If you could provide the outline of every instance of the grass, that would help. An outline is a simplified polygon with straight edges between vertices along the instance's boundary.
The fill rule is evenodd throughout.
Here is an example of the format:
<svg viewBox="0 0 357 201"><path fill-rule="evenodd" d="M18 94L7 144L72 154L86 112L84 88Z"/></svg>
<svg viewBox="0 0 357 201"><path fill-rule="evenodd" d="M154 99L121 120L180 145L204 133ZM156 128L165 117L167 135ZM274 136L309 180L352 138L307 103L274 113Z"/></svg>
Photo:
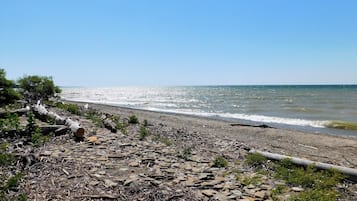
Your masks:
<svg viewBox="0 0 357 201"><path fill-rule="evenodd" d="M167 137L165 136L157 135L153 137L152 140L155 141L159 141L167 146L171 146L172 145L172 141Z"/></svg>
<svg viewBox="0 0 357 201"><path fill-rule="evenodd" d="M253 185L257 185L262 183L262 179L261 175L253 175L255 176L250 177L252 176L245 176L241 178L242 177L238 177L238 180L242 182L243 185L247 186L252 184Z"/></svg>
<svg viewBox="0 0 357 201"><path fill-rule="evenodd" d="M228 165L228 161L222 156L217 156L213 161L213 167L224 168L222 167L227 167Z"/></svg>
<svg viewBox="0 0 357 201"><path fill-rule="evenodd" d="M244 164L245 162L245 164L256 168L260 168L267 162L267 158L262 155L258 153L249 153L246 157Z"/></svg>
<svg viewBox="0 0 357 201"><path fill-rule="evenodd" d="M5 132L10 130L14 130L19 131L21 128L19 118L17 114L16 113L12 114L10 113L6 113L5 116L5 118L1 118L0 121L0 130L1 132Z"/></svg>
<svg viewBox="0 0 357 201"><path fill-rule="evenodd" d="M131 124L138 124L139 122L138 118L134 115L130 115L132 116L129 116L129 118L128 122Z"/></svg>
<svg viewBox="0 0 357 201"><path fill-rule="evenodd" d="M95 110L91 109L85 114L87 115L85 115L87 119L90 119L95 126L102 128L104 128L104 124L97 111Z"/></svg>
<svg viewBox="0 0 357 201"><path fill-rule="evenodd" d="M43 133L41 133L39 128L36 128L34 132L31 136L31 141L33 145L33 146L38 147L42 145L46 142L49 141L49 137L44 135L41 134Z"/></svg>
<svg viewBox="0 0 357 201"><path fill-rule="evenodd" d="M146 127L150 124L148 124L148 120L144 119L143 124L144 127Z"/></svg>
<svg viewBox="0 0 357 201"><path fill-rule="evenodd" d="M127 134L126 125L122 122L120 120L120 116L113 116L115 115L111 116L111 120L115 123L117 131L118 130L119 130L125 135Z"/></svg>
<svg viewBox="0 0 357 201"><path fill-rule="evenodd" d="M192 155L191 148L187 147L185 147L179 154L178 156L183 159L185 160L189 160L189 159L191 156Z"/></svg>
<svg viewBox="0 0 357 201"><path fill-rule="evenodd" d="M299 186L304 188L306 190L303 192L297 193L292 196L289 200L298 201L306 201L311 200L326 201L335 200L338 198L339 194L335 187L341 182L344 177L338 171L333 169L329 170L318 170L312 165L305 167L301 167L294 165L290 159L284 159L280 161L276 162L269 166L267 163L268 162L266 158L260 154L255 153L253 154L248 154L246 157L245 164L251 166L255 168L260 168L265 167L270 168L270 171L272 171L275 178L279 179L284 180L289 187ZM278 195L283 193L287 191L285 187L281 186L277 186L272 192L272 196L273 200L279 200ZM244 178L242 182L244 184L252 183L251 179L253 178Z"/></svg>
<svg viewBox="0 0 357 201"><path fill-rule="evenodd" d="M142 126L140 129L139 134L139 138L140 140L144 140L149 134L148 130L144 127Z"/></svg>
<svg viewBox="0 0 357 201"><path fill-rule="evenodd" d="M77 115L81 115L81 111L79 106L75 104L66 104L59 102L57 102L55 106L62 109L66 110L71 113Z"/></svg>
<svg viewBox="0 0 357 201"><path fill-rule="evenodd" d="M0 200L9 200L16 201L14 200L21 201L25 201L27 200L27 196L24 194L20 194L17 196L11 196L7 195L7 192L13 188L18 187L19 183L21 179L24 175L23 173L17 173L16 175L11 177L7 179L6 178L2 178L0 182L1 186L0 187Z"/></svg>

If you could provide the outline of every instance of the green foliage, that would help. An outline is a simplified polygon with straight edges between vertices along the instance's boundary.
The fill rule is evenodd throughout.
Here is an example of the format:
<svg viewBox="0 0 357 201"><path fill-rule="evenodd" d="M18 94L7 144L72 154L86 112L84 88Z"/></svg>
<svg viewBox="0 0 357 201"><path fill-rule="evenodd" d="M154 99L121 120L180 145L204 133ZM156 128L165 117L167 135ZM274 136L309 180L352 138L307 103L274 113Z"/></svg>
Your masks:
<svg viewBox="0 0 357 201"><path fill-rule="evenodd" d="M0 122L0 132L5 132L10 130L14 130L19 131L21 128L19 118L17 114L15 112L14 114L6 113L5 117L3 120L1 117Z"/></svg>
<svg viewBox="0 0 357 201"><path fill-rule="evenodd" d="M157 135L153 137L152 140L155 141L159 141L167 146L171 146L172 144L171 140L167 137L165 136Z"/></svg>
<svg viewBox="0 0 357 201"><path fill-rule="evenodd" d="M0 166L4 166L12 164L15 159L15 158L12 154L6 153L0 153Z"/></svg>
<svg viewBox="0 0 357 201"><path fill-rule="evenodd" d="M26 99L31 100L38 100L40 99L47 100L51 97L53 97L56 93L60 93L61 89L57 86L55 86L54 81L53 83L52 77L40 76L34 75L32 76L23 76L25 77L19 79L18 82L19 86L21 89L22 94L24 95Z"/></svg>
<svg viewBox="0 0 357 201"><path fill-rule="evenodd" d="M11 188L17 187L21 178L24 176L23 173L18 173L14 176L13 176L8 179L7 180L4 185L0 188L4 191L6 191L10 189Z"/></svg>
<svg viewBox="0 0 357 201"><path fill-rule="evenodd" d="M338 193L335 188L337 184L341 182L344 177L338 171L333 169L325 171L318 170L312 165L306 167L306 168L294 166L290 159L285 159L275 164L274 170L275 172L275 177L281 179L285 180L288 185L293 186L302 186L307 190L291 197L291 200L297 201L318 200L325 201L336 200L338 196Z"/></svg>
<svg viewBox="0 0 357 201"><path fill-rule="evenodd" d="M90 110L86 113L85 117L86 115L86 118L91 120L93 124L97 126L98 127L104 128L104 124L102 120L99 116L99 114L96 110L92 109L88 109Z"/></svg>
<svg viewBox="0 0 357 201"><path fill-rule="evenodd" d="M21 194L17 197L17 201L26 201L27 199L27 195L23 194Z"/></svg>
<svg viewBox="0 0 357 201"><path fill-rule="evenodd" d="M21 96L18 92L13 89L15 85L15 84L13 81L9 80L6 79L6 73L4 69L0 69L0 107L13 103L17 100L21 98Z"/></svg>
<svg viewBox="0 0 357 201"><path fill-rule="evenodd" d="M129 118L128 122L131 124L138 124L139 122L138 118L134 115L130 115L132 116L129 116Z"/></svg>
<svg viewBox="0 0 357 201"><path fill-rule="evenodd" d="M228 161L222 156L217 156L213 161L213 167L224 168L222 167L227 167L228 165Z"/></svg>
<svg viewBox="0 0 357 201"><path fill-rule="evenodd" d="M28 115L27 120L26 130L29 135L30 135L34 134L36 129L38 129L38 127L36 123L36 120L34 115L31 111Z"/></svg>
<svg viewBox="0 0 357 201"><path fill-rule="evenodd" d="M127 134L126 125L122 122L120 121L120 117L118 116L113 116L115 115L111 116L111 119L115 124L116 129L120 130L124 135Z"/></svg>
<svg viewBox="0 0 357 201"><path fill-rule="evenodd" d="M185 160L189 160L189 159L191 156L192 155L191 148L187 147L185 147L179 154L178 156L183 159Z"/></svg>
<svg viewBox="0 0 357 201"><path fill-rule="evenodd" d="M32 143L35 147L39 147L40 146L49 140L48 136L42 135L42 133L41 133L39 128L37 127L31 137L31 141Z"/></svg>
<svg viewBox="0 0 357 201"><path fill-rule="evenodd" d="M338 193L336 190L324 189L316 188L318 189L311 189L300 193L291 197L290 200L293 201L336 201L338 197Z"/></svg>
<svg viewBox="0 0 357 201"><path fill-rule="evenodd" d="M148 125L148 121L145 119L144 118L143 125L145 127L149 126Z"/></svg>
<svg viewBox="0 0 357 201"><path fill-rule="evenodd" d="M79 106L75 104L66 104L59 102L58 102L54 105L57 107L65 110L73 114L77 115L81 115L81 111Z"/></svg>
<svg viewBox="0 0 357 201"><path fill-rule="evenodd" d="M250 177L252 176L244 176L244 177L240 179L243 185L247 186L251 184L253 185L257 185L262 183L262 180L261 175L253 175L255 176Z"/></svg>
<svg viewBox="0 0 357 201"><path fill-rule="evenodd" d="M4 142L0 144L0 166L3 166L12 164L12 163L15 159L15 158L12 154L8 153L6 153L6 151L8 147L8 143Z"/></svg>
<svg viewBox="0 0 357 201"><path fill-rule="evenodd" d="M144 140L149 134L148 130L144 127L142 126L140 129L139 134L139 138L140 140Z"/></svg>
<svg viewBox="0 0 357 201"><path fill-rule="evenodd" d="M266 163L267 159L267 158L262 155L258 153L249 153L246 157L245 162L243 162L247 165L257 168L259 168Z"/></svg>

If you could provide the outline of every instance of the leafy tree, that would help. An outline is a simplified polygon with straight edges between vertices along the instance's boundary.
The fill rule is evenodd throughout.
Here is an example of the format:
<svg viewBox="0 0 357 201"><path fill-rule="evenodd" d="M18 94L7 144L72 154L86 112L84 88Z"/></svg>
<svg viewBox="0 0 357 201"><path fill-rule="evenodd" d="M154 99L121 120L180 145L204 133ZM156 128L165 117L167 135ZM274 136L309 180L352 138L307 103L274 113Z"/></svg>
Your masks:
<svg viewBox="0 0 357 201"><path fill-rule="evenodd" d="M16 85L15 84L13 81L9 80L6 79L6 73L4 69L0 69L0 106L2 106L13 103L16 99L17 100L21 98L21 95L16 91L12 88Z"/></svg>
<svg viewBox="0 0 357 201"><path fill-rule="evenodd" d="M53 97L56 93L60 93L61 89L57 86L56 87L51 77L33 75L31 76L25 76L22 78L18 80L19 87L21 88L21 91L27 100L38 100L40 99L47 100L51 97Z"/></svg>

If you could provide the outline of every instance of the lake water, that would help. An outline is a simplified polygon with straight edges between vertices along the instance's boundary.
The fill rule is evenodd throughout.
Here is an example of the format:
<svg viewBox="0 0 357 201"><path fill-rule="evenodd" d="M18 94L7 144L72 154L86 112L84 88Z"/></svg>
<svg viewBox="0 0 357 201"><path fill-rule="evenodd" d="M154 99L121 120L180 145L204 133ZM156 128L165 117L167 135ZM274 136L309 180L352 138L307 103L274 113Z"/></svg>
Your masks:
<svg viewBox="0 0 357 201"><path fill-rule="evenodd" d="M68 100L82 101L149 110L202 116L246 123L262 123L277 127L329 134L357 136L357 131L348 128L342 129L329 128L328 125L336 121L344 123L356 125L357 119L357 85L323 85L303 86L300 85L296 86L196 86L174 87L122 87L100 88L64 88L61 97Z"/></svg>

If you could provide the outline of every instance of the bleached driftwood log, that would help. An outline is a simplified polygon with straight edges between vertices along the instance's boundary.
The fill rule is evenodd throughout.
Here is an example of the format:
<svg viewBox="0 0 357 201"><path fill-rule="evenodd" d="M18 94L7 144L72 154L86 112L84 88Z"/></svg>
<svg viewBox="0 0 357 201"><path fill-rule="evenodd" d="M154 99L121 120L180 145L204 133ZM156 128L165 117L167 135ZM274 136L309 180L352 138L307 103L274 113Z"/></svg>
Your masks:
<svg viewBox="0 0 357 201"><path fill-rule="evenodd" d="M357 169L349 168L347 167L334 165L320 162L312 161L311 160L294 157L267 152L255 150L253 149L248 152L253 153L258 153L264 156L269 159L276 160L291 159L292 163L297 165L304 166L313 165L318 169L326 170L333 169L337 170L343 174L344 174L350 178L348 179L354 180L352 181L357 181Z"/></svg>
<svg viewBox="0 0 357 201"><path fill-rule="evenodd" d="M117 132L116 125L111 119L106 116L108 115L103 114L101 117L101 119L103 123L105 128L106 128L112 132L115 133Z"/></svg>
<svg viewBox="0 0 357 201"><path fill-rule="evenodd" d="M33 110L38 117L44 119L48 117L52 118L55 120L56 124L63 125L64 125L70 128L70 130L74 133L76 137L83 137L84 135L85 130L81 126L79 122L71 120L70 118L66 118L62 117L55 113L51 111L48 111L44 106L40 104L35 104L37 105L33 106Z"/></svg>

